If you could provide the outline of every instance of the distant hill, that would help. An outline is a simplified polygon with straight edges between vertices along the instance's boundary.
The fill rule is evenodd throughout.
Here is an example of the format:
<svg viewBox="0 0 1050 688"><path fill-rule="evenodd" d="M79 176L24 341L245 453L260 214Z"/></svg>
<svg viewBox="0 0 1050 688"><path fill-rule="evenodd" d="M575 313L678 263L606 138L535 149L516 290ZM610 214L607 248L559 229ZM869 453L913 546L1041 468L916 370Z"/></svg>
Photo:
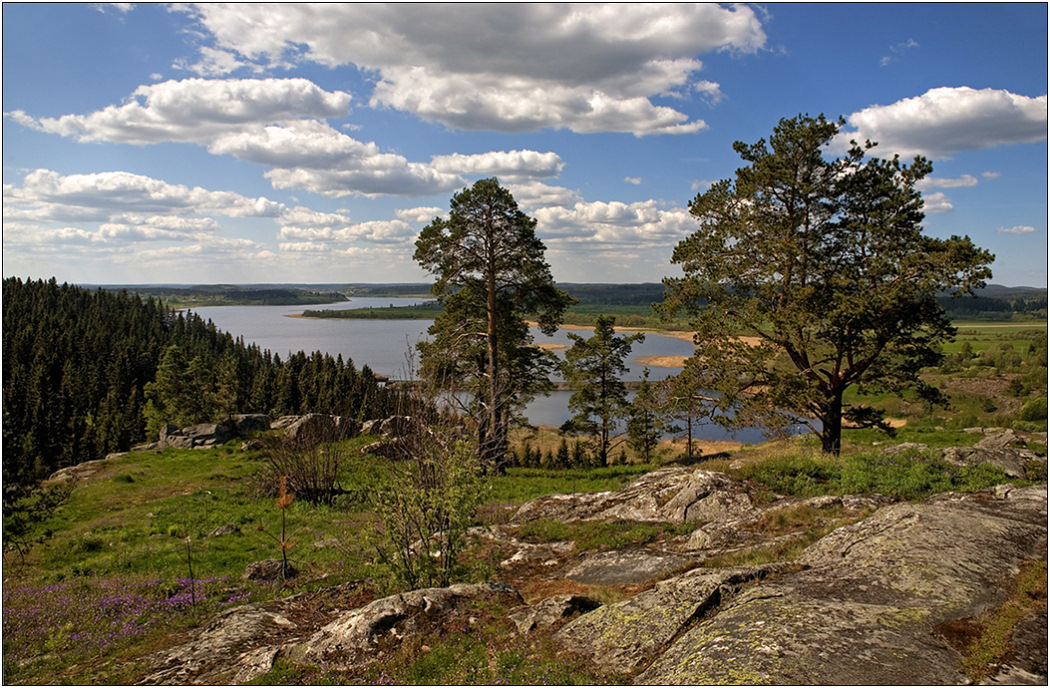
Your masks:
<svg viewBox="0 0 1050 688"><path fill-rule="evenodd" d="M174 305L306 305L330 303L354 296L393 297L426 297L430 295L430 283L351 283L345 284L150 285L100 285L108 291L128 290L146 297L152 296ZM1046 318L1048 293L1046 288L1020 286L1012 287L992 284L976 291L974 297L953 298L945 294L937 297L952 319L1006 320L1016 318ZM578 283L562 282L557 285L579 300L580 306L646 306L663 300L664 288L661 283Z"/></svg>

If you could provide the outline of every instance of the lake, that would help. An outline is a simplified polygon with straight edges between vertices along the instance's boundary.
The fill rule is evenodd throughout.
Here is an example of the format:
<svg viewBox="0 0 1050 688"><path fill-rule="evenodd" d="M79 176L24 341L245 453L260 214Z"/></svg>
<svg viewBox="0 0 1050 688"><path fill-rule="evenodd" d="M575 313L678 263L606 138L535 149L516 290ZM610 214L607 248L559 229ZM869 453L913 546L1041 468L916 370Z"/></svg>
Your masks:
<svg viewBox="0 0 1050 688"><path fill-rule="evenodd" d="M352 361L358 369L367 364L375 373L395 379L409 379L409 355L415 351L416 343L425 339L432 320L378 320L303 318L293 317L306 310L359 308L416 305L428 299L356 297L346 301L318 306L218 306L193 309L202 318L212 321L216 327L284 358L300 350L308 353L318 351ZM645 366L639 359L654 356L686 356L692 354L692 343L668 336L647 334L644 342L635 343L627 363L628 371L624 380L641 380ZM548 397L539 397L526 407L525 415L534 425L559 426L571 416L567 408L570 392L554 392ZM734 439L741 442L756 443L765 439L758 429L746 429L730 433L717 425L694 428L694 437L700 439ZM536 343L571 346L567 330L558 330L551 338L532 328ZM659 380L676 373L677 369L650 366L650 379ZM589 338L590 332L580 331L575 333ZM564 349L554 351L561 357Z"/></svg>

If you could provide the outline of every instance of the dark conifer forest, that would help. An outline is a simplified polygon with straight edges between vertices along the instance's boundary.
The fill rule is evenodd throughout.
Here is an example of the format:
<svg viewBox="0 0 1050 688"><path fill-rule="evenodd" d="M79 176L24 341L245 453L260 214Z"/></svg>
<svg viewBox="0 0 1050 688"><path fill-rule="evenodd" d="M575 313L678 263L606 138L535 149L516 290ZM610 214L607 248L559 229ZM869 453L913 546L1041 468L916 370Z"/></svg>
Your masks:
<svg viewBox="0 0 1050 688"><path fill-rule="evenodd" d="M169 421L180 425L221 421L236 413L266 413L272 416L318 412L368 419L386 414L389 398L367 366L358 371L351 361L319 353L296 353L286 360L225 333L191 312L177 312L156 300L125 292L93 291L51 281L25 281L11 277L3 281L3 480L4 486L32 484L60 468L95 459L154 439L158 426Z"/></svg>

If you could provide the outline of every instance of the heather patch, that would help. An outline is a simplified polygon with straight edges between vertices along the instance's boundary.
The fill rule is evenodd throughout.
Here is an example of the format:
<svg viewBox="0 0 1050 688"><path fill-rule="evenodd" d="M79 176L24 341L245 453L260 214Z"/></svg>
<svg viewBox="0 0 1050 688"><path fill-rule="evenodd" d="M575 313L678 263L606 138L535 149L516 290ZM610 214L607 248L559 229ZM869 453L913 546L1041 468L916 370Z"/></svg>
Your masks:
<svg viewBox="0 0 1050 688"><path fill-rule="evenodd" d="M5 584L3 590L3 665L5 683L20 682L37 673L43 663L60 662L62 666L103 657L112 652L125 649L146 638L156 631L168 631L180 624L229 606L246 602L250 593L231 588L225 577L200 579L169 579L130 580L120 578L76 580L47 585Z"/></svg>

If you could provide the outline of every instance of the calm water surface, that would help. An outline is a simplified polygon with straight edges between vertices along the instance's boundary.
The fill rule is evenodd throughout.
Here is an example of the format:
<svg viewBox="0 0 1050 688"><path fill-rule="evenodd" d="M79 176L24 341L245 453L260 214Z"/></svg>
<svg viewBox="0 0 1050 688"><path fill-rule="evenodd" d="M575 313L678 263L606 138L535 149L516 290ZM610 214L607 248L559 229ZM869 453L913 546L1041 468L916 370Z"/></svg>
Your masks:
<svg viewBox="0 0 1050 688"><path fill-rule="evenodd" d="M210 320L219 328L284 358L298 351L318 351L352 361L358 369L367 364L374 372L396 379L410 378L408 358L418 342L424 340L432 320L378 320L297 318L306 309L341 309L417 305L427 299L359 297L333 304L314 306L219 306L194 309L203 319ZM645 366L639 359L648 356L691 355L692 343L666 336L647 334L644 342L635 343L628 361L626 380L641 380ZM548 397L539 397L526 407L526 415L532 424L558 427L570 417L567 406L570 392L554 392ZM743 442L755 443L763 440L762 432L751 428L731 433L717 426L705 426L694 430L694 437L705 439L733 439ZM566 330L559 330L550 338L533 328L536 343L572 345ZM676 373L677 369L650 366L650 379L657 380ZM574 332L583 337L591 336L588 331ZM555 351L560 357L565 349Z"/></svg>

